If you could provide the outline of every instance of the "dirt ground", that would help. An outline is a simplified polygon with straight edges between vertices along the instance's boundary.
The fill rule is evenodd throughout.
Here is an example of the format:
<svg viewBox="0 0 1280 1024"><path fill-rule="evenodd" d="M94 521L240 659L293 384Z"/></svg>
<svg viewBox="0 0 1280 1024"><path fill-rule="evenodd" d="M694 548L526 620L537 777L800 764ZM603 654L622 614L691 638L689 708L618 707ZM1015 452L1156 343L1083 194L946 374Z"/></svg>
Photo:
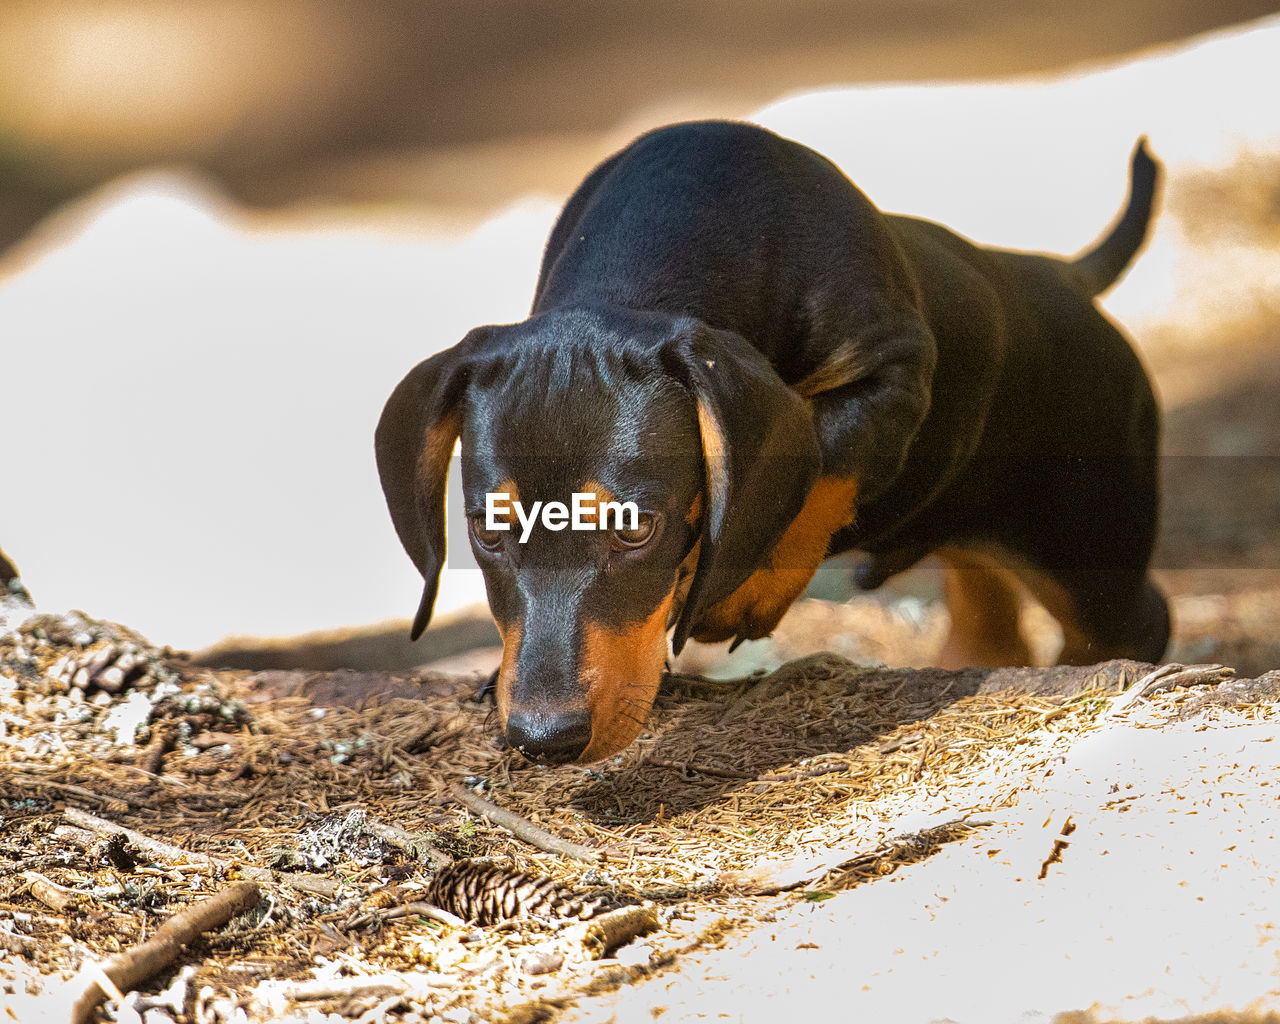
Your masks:
<svg viewBox="0 0 1280 1024"><path fill-rule="evenodd" d="M872 670L829 653L791 662L776 672L723 683L672 676L637 744L598 767L534 768L496 741L490 708L471 699L478 679L429 673L210 672L119 627L74 615L25 617L9 604L11 630L0 641L0 808L0 1006L13 1021L90 1020L102 970L128 994L114 1019L166 1022L307 1021L773 1020L782 1012L822 1016L845 1004L876 1020L1141 1020L1222 1009L1280 1011L1273 771L1280 676L1243 681L1212 669L1166 674L1125 661L1080 670ZM198 913L207 921L175 941L161 931Z"/></svg>

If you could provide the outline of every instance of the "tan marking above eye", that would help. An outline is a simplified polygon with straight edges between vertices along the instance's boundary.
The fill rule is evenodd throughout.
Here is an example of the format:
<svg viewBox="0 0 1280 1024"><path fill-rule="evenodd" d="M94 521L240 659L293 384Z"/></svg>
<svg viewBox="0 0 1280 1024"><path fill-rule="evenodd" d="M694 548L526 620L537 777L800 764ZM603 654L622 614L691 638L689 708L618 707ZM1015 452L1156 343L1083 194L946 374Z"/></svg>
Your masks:
<svg viewBox="0 0 1280 1024"><path fill-rule="evenodd" d="M493 493L498 494L505 494L509 502L512 503L519 501L519 489L515 481L510 478L504 478L495 489Z"/></svg>
<svg viewBox="0 0 1280 1024"><path fill-rule="evenodd" d="M609 489L594 479L590 479L583 482L578 490L582 493L591 493L595 495L598 503L602 503L607 501L612 502L617 500L616 495Z"/></svg>
<svg viewBox="0 0 1280 1024"><path fill-rule="evenodd" d="M513 526L518 522L514 506L519 500L519 489L513 480L506 478L490 493L505 498L505 510L495 509L494 520ZM471 517L472 523L479 522L479 526L482 530L487 517L487 511L483 511L479 514Z"/></svg>
<svg viewBox="0 0 1280 1024"><path fill-rule="evenodd" d="M593 494L595 498L594 506L584 510L583 521L594 524L598 522L599 509L607 502L616 502L617 498L611 490L594 479L588 479L579 486L578 493L587 494Z"/></svg>

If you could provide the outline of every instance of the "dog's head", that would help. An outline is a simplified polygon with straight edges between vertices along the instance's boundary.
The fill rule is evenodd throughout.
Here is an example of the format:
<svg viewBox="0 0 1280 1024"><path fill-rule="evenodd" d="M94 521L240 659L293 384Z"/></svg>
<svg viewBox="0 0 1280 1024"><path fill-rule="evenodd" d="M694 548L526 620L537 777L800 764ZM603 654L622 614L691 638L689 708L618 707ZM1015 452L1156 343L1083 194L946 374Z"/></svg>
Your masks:
<svg viewBox="0 0 1280 1024"><path fill-rule="evenodd" d="M532 759L547 763L598 761L625 747L638 734L655 696L667 654L667 631L674 624L677 652L704 610L732 593L770 550L802 505L819 469L817 441L806 404L742 338L694 320L610 309L545 312L517 325L476 329L458 345L416 366L391 394L376 432L379 473L397 533L426 584L412 633L416 639L429 621L445 553L445 487L449 460L459 436L470 539L505 646L497 683L497 709L510 744ZM547 503L563 504L566 518Z"/></svg>

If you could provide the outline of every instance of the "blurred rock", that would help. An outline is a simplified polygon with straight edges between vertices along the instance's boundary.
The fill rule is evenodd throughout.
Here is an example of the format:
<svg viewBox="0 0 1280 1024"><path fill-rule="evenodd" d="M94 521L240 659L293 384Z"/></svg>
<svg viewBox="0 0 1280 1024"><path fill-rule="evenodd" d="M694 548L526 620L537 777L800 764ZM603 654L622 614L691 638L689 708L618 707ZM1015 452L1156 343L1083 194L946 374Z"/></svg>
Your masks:
<svg viewBox="0 0 1280 1024"><path fill-rule="evenodd" d="M1270 0L1239 0L1214 6L1179 0L1139 0L1122 6L1095 0L1073 5L957 5L940 0L834 4L811 0L782 5L760 0L653 0L643 5L607 5L584 0L511 0L500 5L452 4L432 0L60 0L0 5L0 185L26 195L22 215L0 208L0 244L14 238L34 211L127 170L158 162L192 162L219 177L242 199L273 204L356 184L349 158L379 152L423 150L460 153L502 139L535 139L611 129L622 123L713 113L740 115L783 92L841 82L959 79L1041 71L1139 49L1274 12ZM470 175L451 175L448 188L465 190ZM409 181L383 175L381 187Z"/></svg>
<svg viewBox="0 0 1280 1024"><path fill-rule="evenodd" d="M28 605L34 604L20 577L17 567L0 548L0 602L16 601Z"/></svg>

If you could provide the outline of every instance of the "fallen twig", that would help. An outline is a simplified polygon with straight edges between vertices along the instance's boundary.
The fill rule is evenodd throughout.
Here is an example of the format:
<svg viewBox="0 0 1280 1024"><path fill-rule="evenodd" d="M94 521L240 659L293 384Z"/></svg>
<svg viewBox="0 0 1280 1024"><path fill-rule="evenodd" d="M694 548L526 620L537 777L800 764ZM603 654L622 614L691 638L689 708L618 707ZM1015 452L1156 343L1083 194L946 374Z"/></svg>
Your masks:
<svg viewBox="0 0 1280 1024"><path fill-rule="evenodd" d="M84 898L86 894L58 885L35 871L23 871L22 876L29 884L29 890L34 897L56 912L61 913L69 906Z"/></svg>
<svg viewBox="0 0 1280 1024"><path fill-rule="evenodd" d="M0 860L0 877L21 873L27 871L41 871L51 867L64 867L68 864L64 853L56 854L40 854L17 861L5 860Z"/></svg>
<svg viewBox="0 0 1280 1024"><path fill-rule="evenodd" d="M366 819L364 829L389 845L401 850L414 859L423 861L435 871L452 864L454 858L435 845L429 835L424 833L412 833L394 826L382 823L372 819Z"/></svg>
<svg viewBox="0 0 1280 1024"><path fill-rule="evenodd" d="M247 865L236 865L208 855L185 850L75 808L67 807L63 813L69 821L99 833L123 835L141 849L162 860L197 863L221 872L235 871L245 878L256 882L287 885L295 889L331 898L337 894L338 882L318 876L274 871Z"/></svg>
<svg viewBox="0 0 1280 1024"><path fill-rule="evenodd" d="M442 975L403 974L389 973L380 975L370 975L288 982L280 986L279 992L285 999L296 1002L324 1000L340 1000L356 997L380 997L396 995L427 995L445 991L457 984Z"/></svg>
<svg viewBox="0 0 1280 1024"><path fill-rule="evenodd" d="M686 778L692 774L699 774L707 777L737 780L754 780L758 777L755 774L738 770L706 766L701 764L681 762L645 757L642 764L679 771Z"/></svg>
<svg viewBox="0 0 1280 1024"><path fill-rule="evenodd" d="M191 906L166 920L149 940L134 946L103 964L96 964L82 972L78 985L83 988L72 1005L71 1024L86 1024L107 993L100 976L104 975L118 989L125 990L133 988L174 961L184 947L205 932L221 927L233 918L256 905L259 899L259 887L254 882L237 882L213 896Z"/></svg>
<svg viewBox="0 0 1280 1024"><path fill-rule="evenodd" d="M98 836L90 830L71 825L60 825L55 827L53 833L55 837L83 848L87 848L98 841Z"/></svg>
<svg viewBox="0 0 1280 1024"><path fill-rule="evenodd" d="M343 930L360 930L378 921L387 921L410 916L421 916L448 926L458 928L467 928L467 922L457 916L430 903L418 901L395 906L362 914L341 925Z"/></svg>
<svg viewBox="0 0 1280 1024"><path fill-rule="evenodd" d="M17 955L29 956L35 953L38 947L36 940L10 932L0 930L0 948Z"/></svg>
<svg viewBox="0 0 1280 1024"><path fill-rule="evenodd" d="M617 909L594 918L586 923L582 941L593 959L600 959L636 938L657 930L659 926L657 910L654 906L630 906Z"/></svg>
<svg viewBox="0 0 1280 1024"><path fill-rule="evenodd" d="M1215 664L1184 666L1177 663L1170 663L1158 667L1113 698L1103 717L1108 718L1127 710L1144 697L1181 686L1215 685L1235 676L1235 670L1226 666Z"/></svg>
<svg viewBox="0 0 1280 1024"><path fill-rule="evenodd" d="M166 756L176 745L179 735L179 728L174 723L162 723L155 727L151 741L142 753L138 767L152 776L158 776L163 769L163 763Z"/></svg>
<svg viewBox="0 0 1280 1024"><path fill-rule="evenodd" d="M845 764L826 764L805 768L797 769L791 772L762 774L756 777L757 782L792 782L810 779L826 775L848 770L849 766Z"/></svg>
<svg viewBox="0 0 1280 1024"><path fill-rule="evenodd" d="M724 884L744 894L761 895L776 893L813 881L834 871L872 862L893 855L895 851L907 847L925 848L945 842L959 834L988 825L990 821L959 817L925 822L921 826L895 834L869 850L865 843L841 845L829 848L817 854L762 860L750 869L727 873L720 879Z"/></svg>
<svg viewBox="0 0 1280 1024"><path fill-rule="evenodd" d="M45 790L103 805L112 810L121 810L137 806L137 801L117 794L103 795L76 785L56 782L17 772L9 772L4 779L4 783L28 790L41 791Z"/></svg>
<svg viewBox="0 0 1280 1024"><path fill-rule="evenodd" d="M598 863L604 855L602 851L593 849L556 837L519 815L501 808L459 784L450 784L449 792L452 798L477 814L486 817L494 824L509 831L518 838L542 850L589 863Z"/></svg>
<svg viewBox="0 0 1280 1024"><path fill-rule="evenodd" d="M1050 865L1061 863L1063 852L1069 848L1072 843L1068 837L1076 831L1076 826L1069 815L1060 830L1059 837L1055 839L1051 852L1044 860L1037 876L1037 880L1044 880L1047 876Z"/></svg>

